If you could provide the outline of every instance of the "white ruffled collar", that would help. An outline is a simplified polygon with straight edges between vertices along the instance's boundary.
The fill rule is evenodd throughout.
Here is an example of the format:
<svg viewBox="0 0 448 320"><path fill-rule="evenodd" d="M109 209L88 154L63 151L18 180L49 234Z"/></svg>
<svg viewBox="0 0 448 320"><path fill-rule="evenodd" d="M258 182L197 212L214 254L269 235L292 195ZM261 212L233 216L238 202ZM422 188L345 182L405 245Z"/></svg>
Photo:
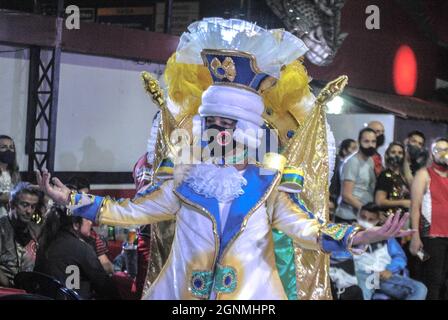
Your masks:
<svg viewBox="0 0 448 320"><path fill-rule="evenodd" d="M244 194L243 186L247 185L247 180L243 177L243 173L238 171L234 166L222 166L211 164L207 164L203 163L203 164L194 165L185 179L184 182L197 193L208 198L214 198L218 200L218 202L228 202L233 200L243 194Z"/></svg>

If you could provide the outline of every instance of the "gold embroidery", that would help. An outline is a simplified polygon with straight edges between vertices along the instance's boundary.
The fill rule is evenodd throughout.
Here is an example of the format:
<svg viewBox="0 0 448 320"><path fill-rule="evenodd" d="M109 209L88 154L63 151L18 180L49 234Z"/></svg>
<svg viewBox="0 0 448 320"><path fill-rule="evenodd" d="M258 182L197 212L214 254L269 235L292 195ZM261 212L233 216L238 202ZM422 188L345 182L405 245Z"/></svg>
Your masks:
<svg viewBox="0 0 448 320"><path fill-rule="evenodd" d="M349 225L338 224L330 225L326 224L322 226L321 230L323 234L325 234L338 241L343 239L349 226Z"/></svg>

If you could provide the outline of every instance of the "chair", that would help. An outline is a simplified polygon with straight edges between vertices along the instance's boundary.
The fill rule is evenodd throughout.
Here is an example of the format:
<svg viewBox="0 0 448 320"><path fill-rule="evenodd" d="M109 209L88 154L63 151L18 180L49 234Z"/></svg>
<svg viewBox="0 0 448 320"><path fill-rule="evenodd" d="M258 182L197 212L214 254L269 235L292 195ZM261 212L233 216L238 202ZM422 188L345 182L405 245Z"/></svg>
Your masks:
<svg viewBox="0 0 448 320"><path fill-rule="evenodd" d="M81 298L77 292L71 289L67 288L59 281L53 277L42 273L36 272L19 272L14 279L15 287L24 290L28 293L40 295L56 300L81 300Z"/></svg>

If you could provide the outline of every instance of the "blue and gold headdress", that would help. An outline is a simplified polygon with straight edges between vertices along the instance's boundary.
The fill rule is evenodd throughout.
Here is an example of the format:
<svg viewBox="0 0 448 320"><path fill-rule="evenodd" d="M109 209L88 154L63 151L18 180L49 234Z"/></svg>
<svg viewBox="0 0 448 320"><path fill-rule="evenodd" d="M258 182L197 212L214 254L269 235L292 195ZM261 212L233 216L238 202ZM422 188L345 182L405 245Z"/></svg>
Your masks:
<svg viewBox="0 0 448 320"><path fill-rule="evenodd" d="M307 50L305 44L299 39L287 31L281 30L268 30L260 27L253 23L236 19L206 18L190 25L187 32L182 35L176 53L176 62L190 64L203 64L208 68L213 82L203 94L201 103L198 112L201 117L212 116L220 116L238 120L234 136L236 140L247 145L259 145L258 137L246 134L249 132L256 132L264 124L263 115L265 107L260 91L274 83L273 79L279 79L281 68L302 56Z"/></svg>

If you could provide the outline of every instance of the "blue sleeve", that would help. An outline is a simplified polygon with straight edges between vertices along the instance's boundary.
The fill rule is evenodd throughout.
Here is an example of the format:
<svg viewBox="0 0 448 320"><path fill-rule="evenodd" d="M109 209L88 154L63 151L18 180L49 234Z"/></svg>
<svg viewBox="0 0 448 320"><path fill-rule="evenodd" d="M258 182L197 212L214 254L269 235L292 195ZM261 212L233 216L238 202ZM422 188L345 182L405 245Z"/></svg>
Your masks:
<svg viewBox="0 0 448 320"><path fill-rule="evenodd" d="M386 267L387 270L393 273L398 273L405 269L407 264L407 259L405 254L399 243L398 243L396 239L392 238L390 239L389 239L387 243L389 255L390 255L392 260L390 264Z"/></svg>
<svg viewBox="0 0 448 320"><path fill-rule="evenodd" d="M75 207L71 209L74 216L80 216L93 222L96 222L98 214L102 206L105 197L89 195L77 193L72 201L71 205ZM82 203L83 202L82 206L75 208Z"/></svg>
<svg viewBox="0 0 448 320"><path fill-rule="evenodd" d="M324 251L329 253L332 252L342 252L347 250L348 246L348 241L352 235L352 233L356 232L355 227L350 225L340 224L331 224L331 223L322 227L321 232L321 246ZM332 231L326 231L331 230L336 228L338 229L338 233L342 233L342 239L340 236L336 236Z"/></svg>
<svg viewBox="0 0 448 320"><path fill-rule="evenodd" d="M104 207L107 201L114 204L118 204L126 202L128 200L132 201L137 200L140 198L143 198L148 195L159 189L161 184L166 180L157 183L149 187L143 191L137 194L134 199L112 199L109 197L98 196L82 193L76 193L72 192L69 205L66 207L71 211L74 216L79 216L92 221L96 223L101 212L104 214Z"/></svg>
<svg viewBox="0 0 448 320"><path fill-rule="evenodd" d="M321 219L317 218L306 206L302 199L299 198L297 194L288 194L295 204L306 213L310 219L316 219L321 225L320 231L321 235L319 240L323 251L328 253L335 252L342 252L347 250L348 248L350 238L354 236L354 235L358 230L355 226L347 224L326 223Z"/></svg>

